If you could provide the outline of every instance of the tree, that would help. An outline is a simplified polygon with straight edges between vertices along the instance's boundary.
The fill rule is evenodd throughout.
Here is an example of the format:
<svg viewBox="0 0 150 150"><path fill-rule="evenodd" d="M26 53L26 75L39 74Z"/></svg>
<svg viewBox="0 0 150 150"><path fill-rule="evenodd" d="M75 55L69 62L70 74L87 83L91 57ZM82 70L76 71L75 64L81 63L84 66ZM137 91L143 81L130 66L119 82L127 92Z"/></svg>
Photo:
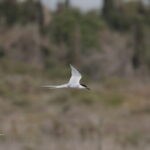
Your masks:
<svg viewBox="0 0 150 150"><path fill-rule="evenodd" d="M75 63L80 63L82 53L90 53L91 48L97 50L100 48L99 41L99 35L100 31L103 26L103 20L100 20L99 15L98 16L96 12L90 12L86 14L82 14L78 9L74 9L70 8L71 9L63 9L60 13L56 12L53 16L53 20L50 25L50 36L54 43L61 47L60 49L61 53L64 49L65 53L65 62L67 59L67 63L71 63L71 62Z"/></svg>
<svg viewBox="0 0 150 150"><path fill-rule="evenodd" d="M34 0L27 0L25 1L24 1L20 3L20 8L19 6L20 10L20 21L22 24L26 24L30 22L30 23L37 22L37 10L36 1Z"/></svg>
<svg viewBox="0 0 150 150"><path fill-rule="evenodd" d="M142 28L143 30L142 25L141 23L137 23L134 28L134 33L133 31L134 35L133 34L134 42L134 51L133 55L132 62L134 68L137 69L139 68L142 62L141 58L142 56L141 57L142 53L143 48L144 50L143 43L143 32Z"/></svg>
<svg viewBox="0 0 150 150"><path fill-rule="evenodd" d="M105 0L103 5L102 14L104 18L106 21L110 21L110 19L114 9L114 0Z"/></svg>
<svg viewBox="0 0 150 150"><path fill-rule="evenodd" d="M137 14L138 13L135 19L136 19L134 26L133 36L134 44L134 51L133 55L132 62L134 68L137 69L140 67L144 60L143 59L145 45L144 44L144 36L145 38L144 31L144 26L143 22L144 24L145 14L145 10L143 5L142 2L139 2L137 10Z"/></svg>
<svg viewBox="0 0 150 150"><path fill-rule="evenodd" d="M65 0L65 6L68 8L70 5L70 0Z"/></svg>
<svg viewBox="0 0 150 150"><path fill-rule="evenodd" d="M37 20L39 27L39 31L42 32L43 32L44 26L44 17L43 8L41 0L36 0L37 12Z"/></svg>
<svg viewBox="0 0 150 150"><path fill-rule="evenodd" d="M14 23L15 23L19 16L18 13L17 0L1 0L0 3L0 17L1 15L4 19L4 24L11 25Z"/></svg>

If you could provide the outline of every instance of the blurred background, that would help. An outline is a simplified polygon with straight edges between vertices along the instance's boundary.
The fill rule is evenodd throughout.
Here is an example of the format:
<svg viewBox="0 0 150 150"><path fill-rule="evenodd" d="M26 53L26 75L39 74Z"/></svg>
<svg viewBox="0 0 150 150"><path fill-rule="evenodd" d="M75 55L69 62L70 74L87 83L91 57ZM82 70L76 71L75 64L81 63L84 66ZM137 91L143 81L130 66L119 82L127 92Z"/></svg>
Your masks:
<svg viewBox="0 0 150 150"><path fill-rule="evenodd" d="M150 150L150 0L0 0L0 150L95 150ZM84 77L82 82L87 84L92 90L91 91L81 90L68 90L70 89L53 90L41 89L40 86L46 84L56 85L67 82L70 76L70 71L69 64L71 64L79 70Z"/></svg>

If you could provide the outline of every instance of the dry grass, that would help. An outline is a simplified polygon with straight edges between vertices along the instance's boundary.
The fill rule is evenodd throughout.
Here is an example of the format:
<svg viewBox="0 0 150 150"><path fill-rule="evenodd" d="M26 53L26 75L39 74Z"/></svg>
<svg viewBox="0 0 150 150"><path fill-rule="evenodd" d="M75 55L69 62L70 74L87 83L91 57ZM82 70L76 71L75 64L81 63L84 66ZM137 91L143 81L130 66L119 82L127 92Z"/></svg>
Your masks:
<svg viewBox="0 0 150 150"><path fill-rule="evenodd" d="M94 87L92 91L68 90L49 90L38 88L44 83L56 82L50 79L46 73L41 74L41 70L35 69L34 74L31 67L24 65L23 73L18 68L21 64L18 66L13 64L14 69L7 68L7 70L1 67L0 92L0 132L4 134L0 136L0 150L7 150L9 149L14 150L71 150L117 150L148 150L150 146L150 120L149 116L150 112L150 101L149 99L150 83L139 81L133 81L118 79L110 79L100 83L95 83Z"/></svg>

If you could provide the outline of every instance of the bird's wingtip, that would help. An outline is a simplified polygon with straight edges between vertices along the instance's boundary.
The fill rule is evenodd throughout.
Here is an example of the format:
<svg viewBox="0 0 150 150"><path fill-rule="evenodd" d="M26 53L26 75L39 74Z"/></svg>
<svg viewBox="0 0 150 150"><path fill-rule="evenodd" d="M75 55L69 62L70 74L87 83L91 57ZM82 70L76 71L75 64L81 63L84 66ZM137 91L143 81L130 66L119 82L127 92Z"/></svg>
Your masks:
<svg viewBox="0 0 150 150"><path fill-rule="evenodd" d="M70 63L70 68L75 68L71 65Z"/></svg>

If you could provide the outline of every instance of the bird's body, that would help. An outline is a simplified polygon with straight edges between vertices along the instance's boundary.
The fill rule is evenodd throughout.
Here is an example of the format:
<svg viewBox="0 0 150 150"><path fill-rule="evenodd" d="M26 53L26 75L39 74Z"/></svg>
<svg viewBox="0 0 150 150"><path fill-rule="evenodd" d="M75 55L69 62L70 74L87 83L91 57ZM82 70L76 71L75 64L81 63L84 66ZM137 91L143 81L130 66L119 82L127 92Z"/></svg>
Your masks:
<svg viewBox="0 0 150 150"><path fill-rule="evenodd" d="M71 77L68 83L60 85L55 86L47 85L41 87L52 88L69 88L84 89L88 89L89 91L89 89L86 85L82 84L80 84L80 81L82 77L80 73L79 74L79 70L78 72L72 65L70 65L71 69Z"/></svg>

